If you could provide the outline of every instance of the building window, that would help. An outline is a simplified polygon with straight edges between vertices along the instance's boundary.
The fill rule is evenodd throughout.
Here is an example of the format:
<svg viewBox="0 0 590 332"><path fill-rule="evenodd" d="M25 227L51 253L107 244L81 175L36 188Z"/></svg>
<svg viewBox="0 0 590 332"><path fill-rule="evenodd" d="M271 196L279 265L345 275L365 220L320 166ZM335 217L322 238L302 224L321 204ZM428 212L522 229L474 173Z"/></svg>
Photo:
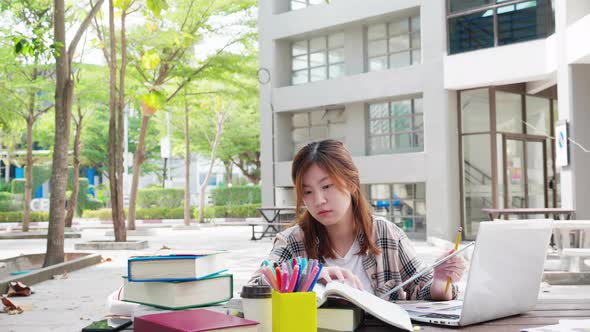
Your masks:
<svg viewBox="0 0 590 332"><path fill-rule="evenodd" d="M296 10L307 8L307 7L323 3L325 3L325 0L291 0L290 5L290 9L291 11Z"/></svg>
<svg viewBox="0 0 590 332"><path fill-rule="evenodd" d="M368 105L368 112L369 154L378 154L404 152L412 152L423 151L424 143L423 113L422 98L388 101L376 103L372 103Z"/></svg>
<svg viewBox="0 0 590 332"><path fill-rule="evenodd" d="M342 108L340 109L334 109L319 111L297 113L292 115L292 130L291 134L293 146L293 156L303 147L311 142L330 138L345 142L346 130L345 110Z"/></svg>
<svg viewBox="0 0 590 332"><path fill-rule="evenodd" d="M420 16L415 16L411 17L407 17L388 23L372 25L367 28L367 57L368 55L367 67L368 71L376 71L385 69L402 67L421 62Z"/></svg>
<svg viewBox="0 0 590 332"><path fill-rule="evenodd" d="M507 0L448 0L450 11L448 15L449 47L449 53L451 54L504 45L546 37L554 32L554 17L551 0L516 0L508 2Z"/></svg>
<svg viewBox="0 0 590 332"><path fill-rule="evenodd" d="M292 44L292 84L295 85L339 77L344 75L344 34L340 32L328 35L305 40L297 41Z"/></svg>
<svg viewBox="0 0 590 332"><path fill-rule="evenodd" d="M426 214L425 187L425 183L412 183L410 184L373 184L369 185L369 198L375 215L383 216L397 225L410 235L414 235L413 237L426 237Z"/></svg>

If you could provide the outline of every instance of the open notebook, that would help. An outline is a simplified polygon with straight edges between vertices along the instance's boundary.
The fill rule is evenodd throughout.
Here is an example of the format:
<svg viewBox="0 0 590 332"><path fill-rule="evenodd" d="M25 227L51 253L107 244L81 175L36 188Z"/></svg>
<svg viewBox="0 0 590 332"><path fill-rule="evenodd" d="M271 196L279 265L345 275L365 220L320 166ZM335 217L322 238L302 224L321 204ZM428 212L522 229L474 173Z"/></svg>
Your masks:
<svg viewBox="0 0 590 332"><path fill-rule="evenodd" d="M364 310L378 319L388 324L408 331L412 331L412 325L408 313L397 304L387 301L367 292L356 289L348 285L338 282L332 282L326 285L316 284L314 290L316 293L318 307L327 301L328 296L336 296L344 298Z"/></svg>

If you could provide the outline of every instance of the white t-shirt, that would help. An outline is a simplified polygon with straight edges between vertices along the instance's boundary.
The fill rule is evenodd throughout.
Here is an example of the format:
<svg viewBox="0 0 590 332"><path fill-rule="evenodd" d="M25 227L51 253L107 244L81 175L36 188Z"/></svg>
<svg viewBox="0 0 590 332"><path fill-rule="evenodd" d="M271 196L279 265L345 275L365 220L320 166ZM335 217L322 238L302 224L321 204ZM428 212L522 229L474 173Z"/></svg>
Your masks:
<svg viewBox="0 0 590 332"><path fill-rule="evenodd" d="M364 290L372 294L374 294L368 275L366 271L363 266L363 259L364 255L356 255L360 248L356 238L351 247L344 257L342 257L337 253L335 253L336 259L329 258L325 259L325 266L336 266L350 270L353 274L357 276L363 286Z"/></svg>

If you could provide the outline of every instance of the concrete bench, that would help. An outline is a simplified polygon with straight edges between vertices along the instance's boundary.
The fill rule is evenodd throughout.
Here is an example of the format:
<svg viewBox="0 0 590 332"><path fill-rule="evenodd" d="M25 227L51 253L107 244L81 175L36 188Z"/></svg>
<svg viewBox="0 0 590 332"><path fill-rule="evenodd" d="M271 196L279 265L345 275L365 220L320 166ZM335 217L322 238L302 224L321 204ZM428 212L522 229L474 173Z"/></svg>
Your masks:
<svg viewBox="0 0 590 332"><path fill-rule="evenodd" d="M585 259L590 257L590 248L564 248L561 253L563 261L567 263L567 268L568 272L581 272L590 271L590 266L585 263Z"/></svg>

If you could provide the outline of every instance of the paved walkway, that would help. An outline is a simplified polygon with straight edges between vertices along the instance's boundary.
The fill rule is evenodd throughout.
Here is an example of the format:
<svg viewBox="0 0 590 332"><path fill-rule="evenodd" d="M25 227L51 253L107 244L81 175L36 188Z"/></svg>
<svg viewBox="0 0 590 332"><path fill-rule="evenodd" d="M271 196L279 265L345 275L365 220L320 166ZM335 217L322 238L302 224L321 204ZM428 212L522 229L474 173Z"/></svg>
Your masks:
<svg viewBox="0 0 590 332"><path fill-rule="evenodd" d="M93 320L101 319L106 312L106 297L121 285L121 276L126 273L126 261L128 256L138 254L138 251L101 251L102 256L113 260L67 274L67 278L47 281L30 286L35 293L29 297L11 299L25 307L25 312L19 315L9 315L0 313L0 331L79 331ZM164 246L174 249L185 251L200 249L226 249L230 272L234 274L234 290L236 294L272 247L272 240L250 241L251 232L248 226L222 226L217 227L204 227L199 230L173 230L169 228L154 228L155 235L140 237L129 237L129 239L144 239L149 241L149 248L139 252L148 253L153 252ZM7 258L22 254L45 253L46 241L42 239L0 241L0 258ZM546 298L566 296L573 299L590 299L590 286L543 286L540 296ZM74 252L74 243L105 239L105 229L83 229L81 239L65 239L65 248L66 252ZM430 246L424 242L415 242L417 254L427 263L431 262L443 252L440 248Z"/></svg>

